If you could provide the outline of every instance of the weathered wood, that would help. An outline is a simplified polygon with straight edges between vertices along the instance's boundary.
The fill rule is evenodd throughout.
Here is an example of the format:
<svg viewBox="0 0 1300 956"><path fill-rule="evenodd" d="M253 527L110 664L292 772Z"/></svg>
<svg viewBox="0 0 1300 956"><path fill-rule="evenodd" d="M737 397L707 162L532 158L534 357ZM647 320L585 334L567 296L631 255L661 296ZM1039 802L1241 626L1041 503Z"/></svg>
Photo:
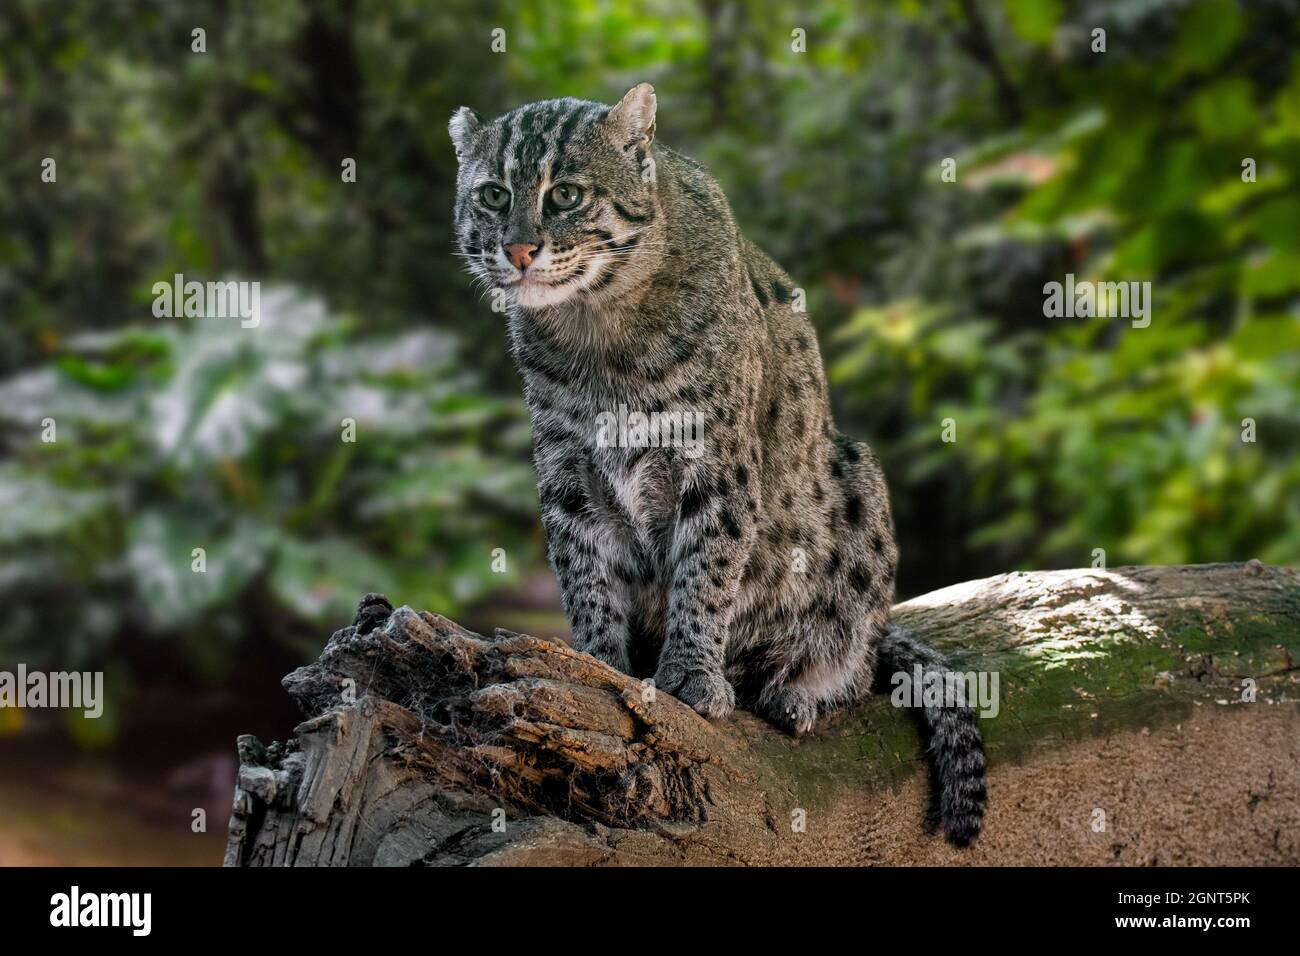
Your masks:
<svg viewBox="0 0 1300 956"><path fill-rule="evenodd" d="M240 765L226 864L257 865L1067 863L1300 863L1300 573L1251 563L1015 573L942 589L896 606L895 619L949 654L959 669L997 673L1000 687L998 716L981 721L990 760L990 809L984 836L969 850L955 850L924 827L927 778L910 715L882 696L824 720L815 735L795 741L747 713L711 725L678 701L560 643L503 631L483 638L439 616L367 598L354 625L334 634L317 662L293 672L283 682L309 718L285 745L240 738Z"/></svg>

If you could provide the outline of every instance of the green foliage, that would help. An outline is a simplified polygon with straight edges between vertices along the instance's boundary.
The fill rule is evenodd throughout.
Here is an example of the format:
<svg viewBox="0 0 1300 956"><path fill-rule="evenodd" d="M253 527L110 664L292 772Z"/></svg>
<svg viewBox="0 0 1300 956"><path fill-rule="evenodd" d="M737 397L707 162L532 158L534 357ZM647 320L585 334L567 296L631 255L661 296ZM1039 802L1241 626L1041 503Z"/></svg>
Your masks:
<svg viewBox="0 0 1300 956"><path fill-rule="evenodd" d="M1105 548L1109 562L1170 563L1258 558L1279 563L1300 562L1300 259L1300 144L1293 113L1300 63L1293 55L1265 71L1242 72L1243 57L1264 58L1276 30L1296 32L1259 10L1252 20L1237 3L1195 3L1179 27L1162 39L1158 9L1142 24L1156 42L1105 54L1104 69L1076 61L1048 65L1029 53L1017 69L1024 77L1050 71L1053 82L1080 94L1040 98L1025 129L964 167L965 188L978 194L1000 184L1004 198L955 233L946 250L967 276L964 291L859 310L839 334L848 347L833 369L835 381L876 404L875 416L903 417L906 437L885 453L908 483L895 496L906 500L939 473L964 492L966 547L1025 565L1086 564L1094 548ZM1134 328L1123 318L1045 318L1041 293L1010 310L1005 296L985 285L979 264L995 255L1014 273L1026 261L1048 265L1025 270L1034 283L1064 280L1151 281L1155 300L1150 328ZM936 442L945 415L959 423L956 443ZM995 173L1033 168L1042 176L996 178ZM1242 181L1246 156L1258 165L1257 181ZM1245 441L1247 419L1254 421L1255 441ZM881 410L879 394L898 396Z"/></svg>
<svg viewBox="0 0 1300 956"><path fill-rule="evenodd" d="M244 330L238 320L204 319L151 331L136 327L72 338L55 366L20 375L0 386L0 424L29 439L0 471L0 497L8 517L0 534L0 584L7 602L21 601L24 611L4 622L3 646L26 648L37 659L60 653L91 658L125 627L202 642L218 634L257 634L259 616L281 622L271 633L292 639L300 623L313 633L346 620L359 595L372 590L390 592L421 606L457 608L502 581L489 567L494 546L537 560L531 529L537 504L518 403L488 398L448 337L427 329L386 336L360 335L357 325L289 292L273 290L262 297L260 326Z"/></svg>

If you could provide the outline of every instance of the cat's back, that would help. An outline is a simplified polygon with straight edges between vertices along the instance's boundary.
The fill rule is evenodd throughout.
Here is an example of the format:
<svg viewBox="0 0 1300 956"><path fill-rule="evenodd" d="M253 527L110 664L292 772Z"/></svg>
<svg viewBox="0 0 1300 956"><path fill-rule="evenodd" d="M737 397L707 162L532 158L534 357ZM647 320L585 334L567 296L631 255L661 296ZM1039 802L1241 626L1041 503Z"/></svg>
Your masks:
<svg viewBox="0 0 1300 956"><path fill-rule="evenodd" d="M739 260L743 238L740 234L729 202L721 186L705 166L690 157L659 145L655 150L656 174L659 179L660 201L671 229L673 245L680 251L687 262L702 264L719 263L733 263Z"/></svg>

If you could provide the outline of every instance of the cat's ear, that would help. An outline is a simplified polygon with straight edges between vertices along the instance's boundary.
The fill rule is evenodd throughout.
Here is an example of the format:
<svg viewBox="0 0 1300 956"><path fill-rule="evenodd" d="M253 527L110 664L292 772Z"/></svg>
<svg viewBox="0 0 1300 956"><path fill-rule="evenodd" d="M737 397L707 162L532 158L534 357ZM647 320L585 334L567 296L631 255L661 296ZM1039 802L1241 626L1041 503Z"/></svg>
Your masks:
<svg viewBox="0 0 1300 956"><path fill-rule="evenodd" d="M628 91L616 106L612 108L604 121L606 127L616 146L625 151L635 148L640 154L649 149L655 134L656 100L654 89L648 82L638 84Z"/></svg>
<svg viewBox="0 0 1300 956"><path fill-rule="evenodd" d="M453 114L449 122L449 131L458 161L462 160L474 135L478 132L482 125L482 118L468 107L460 107Z"/></svg>

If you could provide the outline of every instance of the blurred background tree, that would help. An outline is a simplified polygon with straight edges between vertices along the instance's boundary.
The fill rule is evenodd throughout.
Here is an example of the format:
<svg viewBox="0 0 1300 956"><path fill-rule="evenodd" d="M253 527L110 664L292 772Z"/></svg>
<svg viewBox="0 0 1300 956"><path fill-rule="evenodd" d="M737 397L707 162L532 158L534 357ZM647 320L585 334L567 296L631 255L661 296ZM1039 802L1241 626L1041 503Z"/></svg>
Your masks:
<svg viewBox="0 0 1300 956"><path fill-rule="evenodd" d="M726 189L743 229L796 277L820 333L840 426L877 447L891 482L902 547L901 596L1009 569L1085 565L1103 548L1110 564L1258 559L1296 564L1300 547L1300 0L897 0L877 3L686 0L520 4L478 0L197 0L187 3L8 0L0 14L0 489L0 661L116 671L117 719L74 732L88 741L115 739L151 680L227 688L251 658L272 674L310 655L364 591L487 621L530 581L547 581L520 396L499 317L481 300L451 252L449 225L455 167L445 121L460 104L494 115L528 100L569 95L611 102L638 80L657 86L660 140L707 163ZM262 281L264 326L152 317L153 283L173 277ZM1043 285L1069 274L1092 281L1151 281L1154 301L1148 329L1119 318L1045 318ZM213 740L258 725L216 720ZM207 574L191 572L193 548L205 548ZM356 420L357 442L340 441L343 418ZM57 161L57 182L41 181L45 158ZM493 573L494 548L507 554L507 574ZM57 422L57 442L40 440L45 419ZM195 28L205 30L206 53L191 52ZM262 674L253 698L279 693ZM505 52L491 50L493 29L505 30ZM939 437L951 417L958 440Z"/></svg>

